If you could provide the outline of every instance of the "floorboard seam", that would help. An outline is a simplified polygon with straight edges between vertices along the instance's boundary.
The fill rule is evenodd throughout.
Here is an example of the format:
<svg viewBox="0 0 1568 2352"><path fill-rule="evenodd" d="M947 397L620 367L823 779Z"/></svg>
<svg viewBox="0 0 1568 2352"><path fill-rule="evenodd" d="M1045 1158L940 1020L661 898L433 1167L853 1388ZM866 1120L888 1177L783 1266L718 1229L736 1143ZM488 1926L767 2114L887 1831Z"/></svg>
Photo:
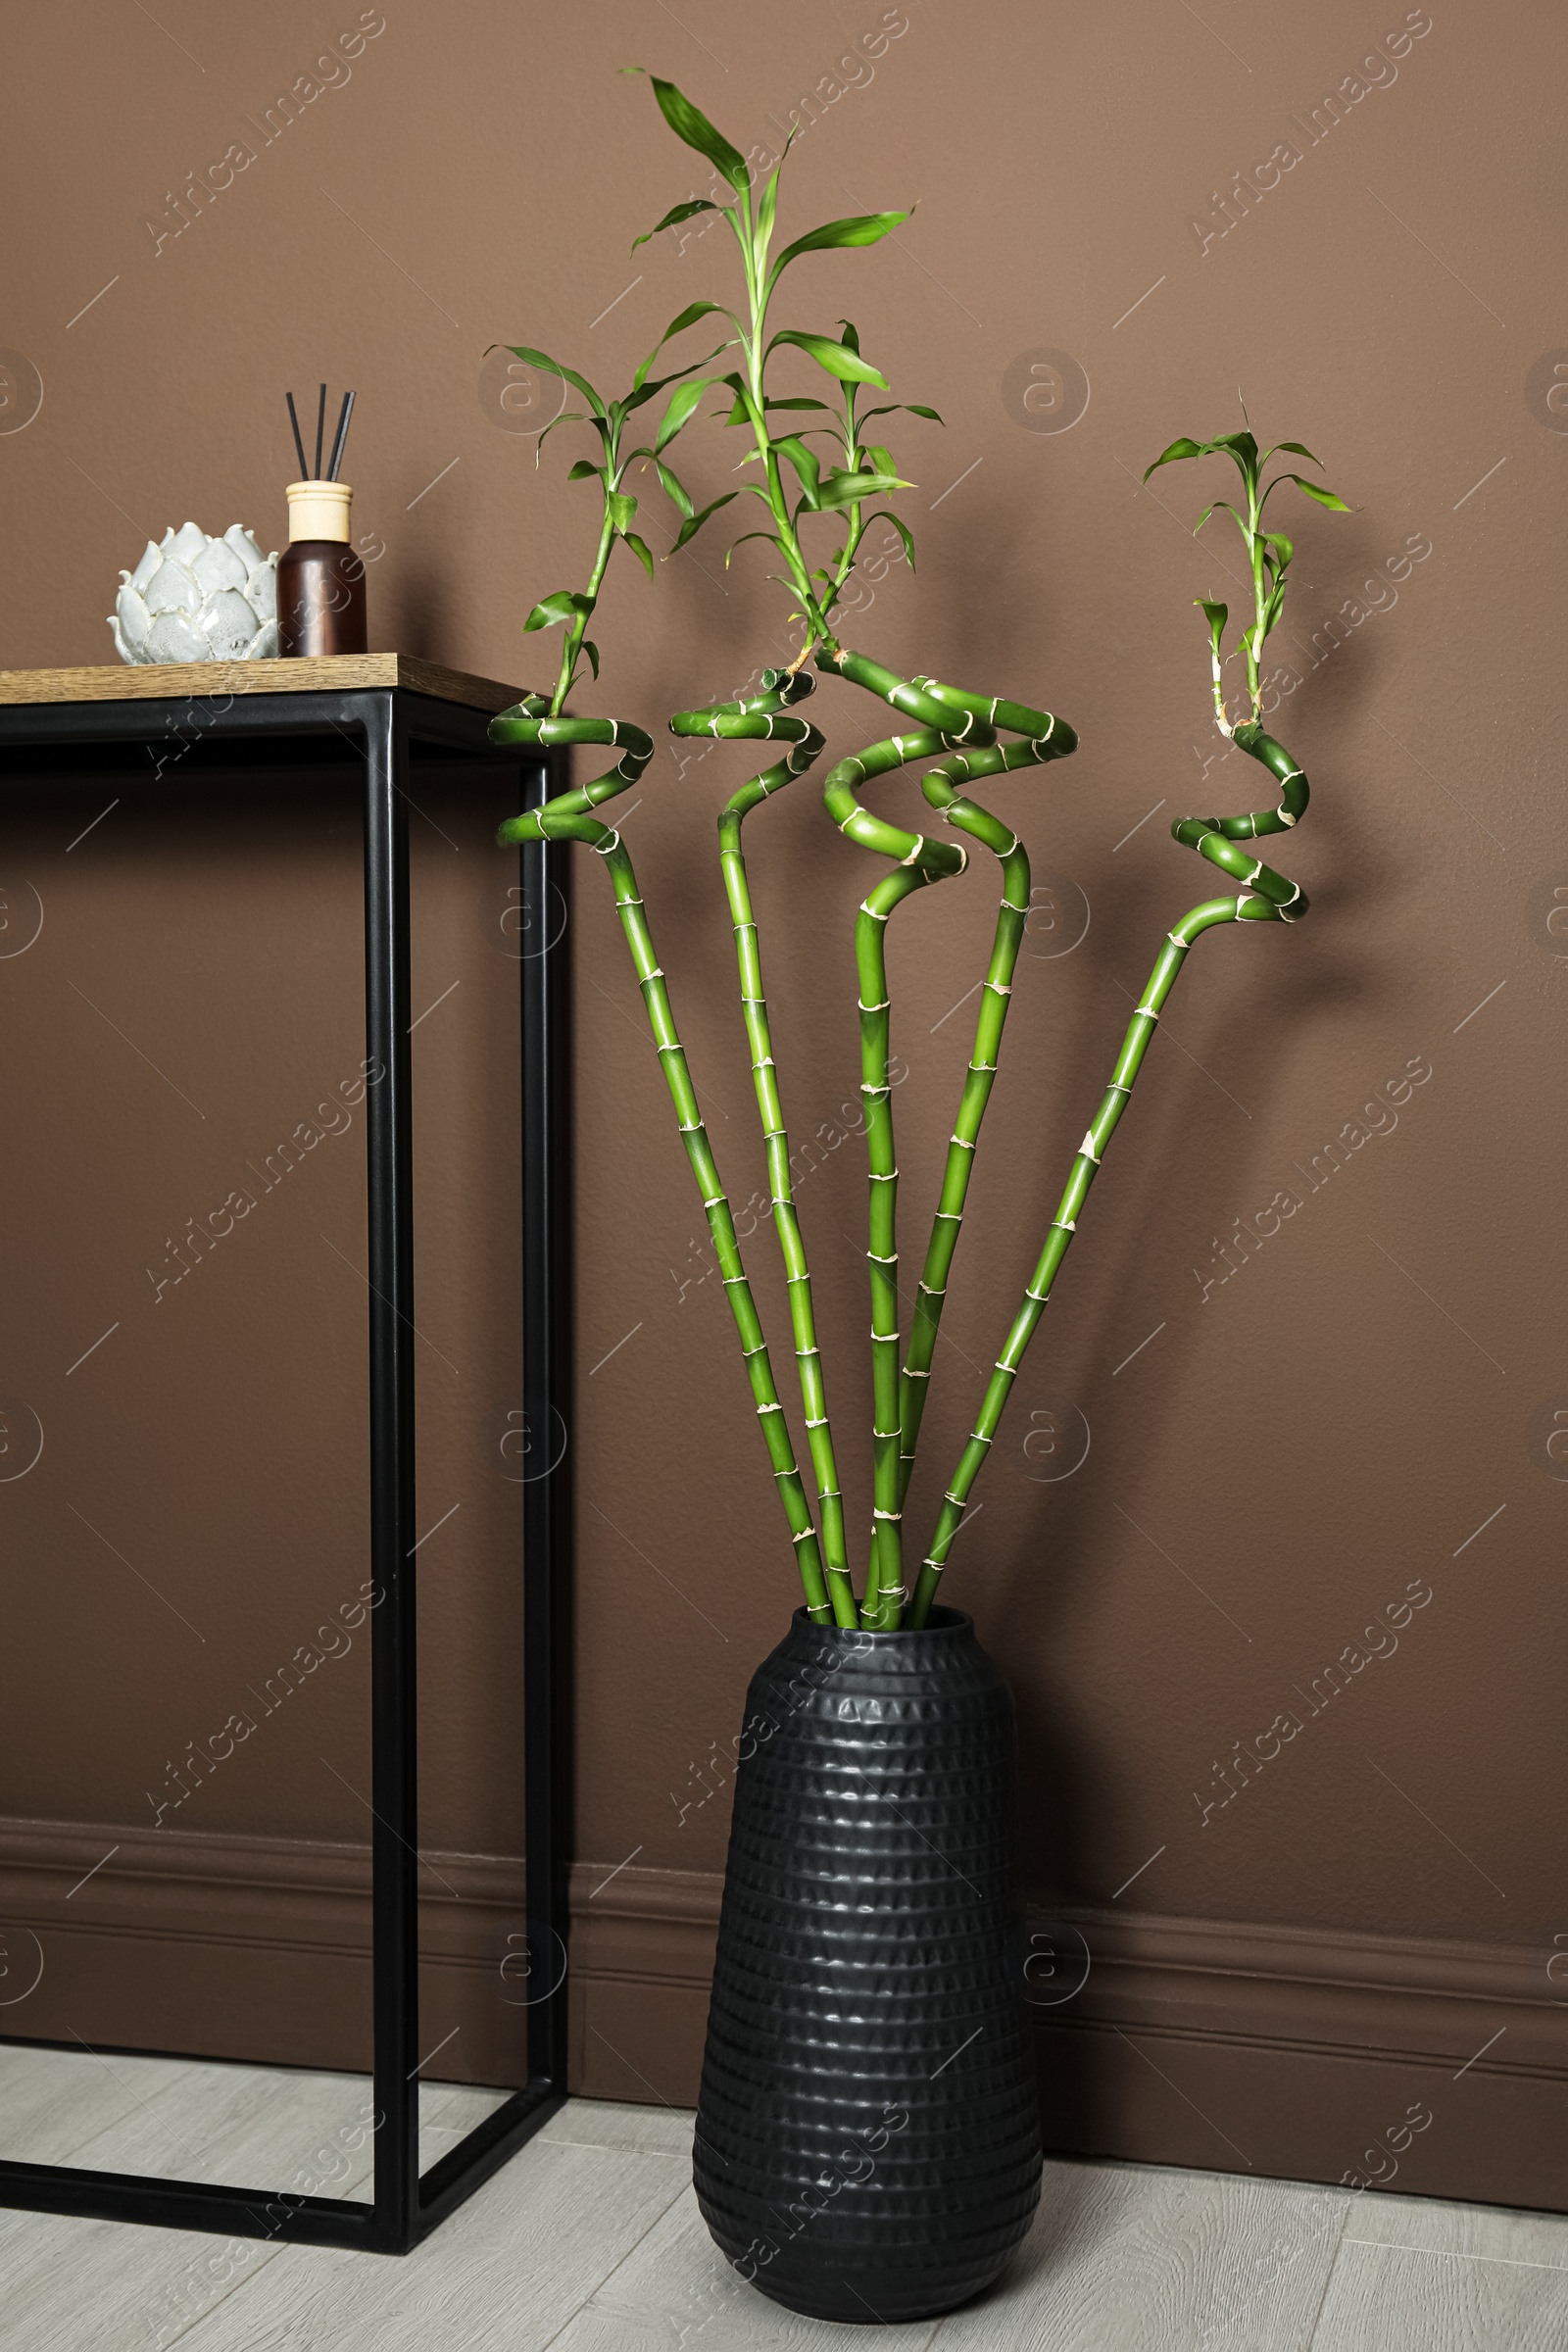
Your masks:
<svg viewBox="0 0 1568 2352"><path fill-rule="evenodd" d="M634 2255L679 2201L690 2183L684 2177L665 2205L660 2208L624 2254L608 2269L570 2313L560 2328L539 2347L539 2352L550 2352L550 2349ZM624 2151L599 2151L603 2153L624 2153Z"/></svg>

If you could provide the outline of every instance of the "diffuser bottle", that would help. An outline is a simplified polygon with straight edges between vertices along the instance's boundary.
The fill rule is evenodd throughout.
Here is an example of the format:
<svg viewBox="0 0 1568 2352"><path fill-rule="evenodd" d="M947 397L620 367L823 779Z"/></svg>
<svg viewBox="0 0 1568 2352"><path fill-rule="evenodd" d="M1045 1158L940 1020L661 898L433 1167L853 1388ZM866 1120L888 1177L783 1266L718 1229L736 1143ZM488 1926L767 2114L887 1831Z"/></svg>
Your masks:
<svg viewBox="0 0 1568 2352"><path fill-rule="evenodd" d="M277 582L279 651L286 658L365 653L368 647L365 565L350 544L351 486L329 479L307 479L288 484L289 543L278 562Z"/></svg>

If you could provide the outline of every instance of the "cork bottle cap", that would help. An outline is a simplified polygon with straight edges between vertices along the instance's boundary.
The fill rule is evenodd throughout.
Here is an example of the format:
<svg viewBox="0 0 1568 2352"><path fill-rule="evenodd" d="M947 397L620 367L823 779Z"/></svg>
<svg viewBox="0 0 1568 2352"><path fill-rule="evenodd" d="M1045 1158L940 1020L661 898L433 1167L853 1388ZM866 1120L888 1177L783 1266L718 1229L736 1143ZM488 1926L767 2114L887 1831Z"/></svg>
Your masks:
<svg viewBox="0 0 1568 2352"><path fill-rule="evenodd" d="M350 541L350 512L353 488L343 482L324 480L304 480L287 485L290 543L313 540Z"/></svg>

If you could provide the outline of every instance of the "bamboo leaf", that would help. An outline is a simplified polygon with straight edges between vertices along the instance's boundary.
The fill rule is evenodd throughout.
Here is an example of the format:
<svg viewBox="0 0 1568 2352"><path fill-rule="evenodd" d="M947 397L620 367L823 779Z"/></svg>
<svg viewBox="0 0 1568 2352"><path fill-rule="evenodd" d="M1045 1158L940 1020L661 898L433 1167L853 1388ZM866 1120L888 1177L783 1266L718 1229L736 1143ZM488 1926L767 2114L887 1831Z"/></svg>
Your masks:
<svg viewBox="0 0 1568 2352"><path fill-rule="evenodd" d="M903 403L879 406L865 413L863 421L868 423L877 416L898 413L911 414L942 424L946 422L934 409L922 404L910 403Z"/></svg>
<svg viewBox="0 0 1568 2352"><path fill-rule="evenodd" d="M806 495L806 506L813 510L817 503L820 474L820 463L817 457L808 449L798 435L792 434L777 438L773 446L787 459L796 471Z"/></svg>
<svg viewBox="0 0 1568 2352"><path fill-rule="evenodd" d="M1296 483L1298 488L1320 506L1335 512L1348 513L1353 511L1335 494L1323 487L1293 473L1285 477Z"/></svg>
<svg viewBox="0 0 1568 2352"><path fill-rule="evenodd" d="M783 271L793 261L809 252L870 246L878 241L910 217L905 212L888 212L840 219L823 224L786 247L770 272L769 286L775 285Z"/></svg>
<svg viewBox="0 0 1568 2352"><path fill-rule="evenodd" d="M715 314L729 316L722 305L709 300L701 300L688 305L666 327L655 351L705 316ZM651 363L654 354L649 354L649 360L644 362L644 368ZM641 381L640 369L637 381Z"/></svg>
<svg viewBox="0 0 1568 2352"><path fill-rule="evenodd" d="M1255 471L1258 465L1258 451L1255 439L1249 429L1221 436L1205 446L1212 451L1223 450L1232 455L1245 471L1249 469Z"/></svg>
<svg viewBox="0 0 1568 2352"><path fill-rule="evenodd" d="M654 445L656 452L661 451L678 434L698 407L711 379L703 379L682 383L672 396L657 433Z"/></svg>
<svg viewBox="0 0 1568 2352"><path fill-rule="evenodd" d="M915 570L915 554L912 534L900 517L888 510L881 510L876 514L866 518L867 529L872 521L884 519L891 523L899 536L911 572Z"/></svg>
<svg viewBox="0 0 1568 2352"><path fill-rule="evenodd" d="M639 246L670 227L679 224L703 212L717 212L728 209L704 199L684 201L672 208L654 229L636 238L630 250L634 253Z"/></svg>
<svg viewBox="0 0 1568 2352"><path fill-rule="evenodd" d="M725 567L728 568L731 558L736 548L750 540L764 539L778 549L781 544L775 534L760 530L741 534L732 544L725 557Z"/></svg>
<svg viewBox="0 0 1568 2352"><path fill-rule="evenodd" d="M621 416L640 408L668 386L690 375L694 368L706 368L730 345L726 342L704 355L702 361L694 361L672 370L663 377L639 383L618 407Z"/></svg>
<svg viewBox="0 0 1568 2352"><path fill-rule="evenodd" d="M1269 458L1281 451L1298 455L1318 466L1322 463L1304 445L1292 441L1282 441L1267 453Z"/></svg>
<svg viewBox="0 0 1568 2352"><path fill-rule="evenodd" d="M1282 573L1294 558L1294 543L1284 534L1264 532L1262 536L1278 572Z"/></svg>
<svg viewBox="0 0 1568 2352"><path fill-rule="evenodd" d="M888 388L887 381L880 371L843 344L829 337L801 330L783 330L773 337L768 347L769 352L780 345L793 345L803 350L827 371L843 382L870 382L883 390Z"/></svg>
<svg viewBox="0 0 1568 2352"><path fill-rule="evenodd" d="M593 478L604 480L604 468L593 465L585 460L579 460L573 464L566 478L571 481Z"/></svg>
<svg viewBox="0 0 1568 2352"><path fill-rule="evenodd" d="M530 612L523 624L525 632L569 622L579 613L585 618L593 612L593 600L578 592L561 591L542 599Z"/></svg>
<svg viewBox="0 0 1568 2352"><path fill-rule="evenodd" d="M598 648L594 642L584 639L582 649L588 658L595 679L598 679L600 672L600 660Z"/></svg>
<svg viewBox="0 0 1568 2352"><path fill-rule="evenodd" d="M621 534L625 543L643 565L651 581L654 576L654 560L651 552L643 539L635 531L625 530Z"/></svg>
<svg viewBox="0 0 1568 2352"><path fill-rule="evenodd" d="M674 83L649 75L657 100L669 126L682 141L707 157L738 192L751 185L745 159ZM629 69L639 73L646 69Z"/></svg>
<svg viewBox="0 0 1568 2352"><path fill-rule="evenodd" d="M731 501L738 493L731 492L722 495L709 506L684 520L671 552L676 552L688 544L714 512Z"/></svg>
<svg viewBox="0 0 1568 2352"><path fill-rule="evenodd" d="M735 406L728 422L750 422L759 430L765 433L765 425L762 415L744 377L737 372L732 371L715 380L733 391L735 398Z"/></svg>
<svg viewBox="0 0 1568 2352"><path fill-rule="evenodd" d="M1219 661L1222 635L1228 619L1228 607L1223 603L1204 599L1195 600L1200 606L1208 623L1215 659Z"/></svg>
<svg viewBox="0 0 1568 2352"><path fill-rule="evenodd" d="M1153 471L1168 464L1195 458L1204 454L1208 445L1200 444L1190 437L1182 436L1173 441L1146 470L1142 478L1146 484Z"/></svg>
<svg viewBox="0 0 1568 2352"><path fill-rule="evenodd" d="M586 398L595 416L603 418L608 415L606 404L585 377L569 368L552 359L546 354L532 347L511 346L514 356L558 376L570 383Z"/></svg>
<svg viewBox="0 0 1568 2352"><path fill-rule="evenodd" d="M638 502L635 497L625 493L614 492L608 495L606 502L607 511L615 529L625 535L636 514Z"/></svg>
<svg viewBox="0 0 1568 2352"><path fill-rule="evenodd" d="M819 491L819 504L823 510L839 510L894 490L914 486L897 475L883 472L859 472L834 471L823 477Z"/></svg>
<svg viewBox="0 0 1568 2352"><path fill-rule="evenodd" d="M582 412L563 412L539 433L536 444L535 461L537 465L544 441L558 425L578 421L592 422L604 440L604 428L602 420L591 417Z"/></svg>
<svg viewBox="0 0 1568 2352"><path fill-rule="evenodd" d="M787 398L776 398L769 396L764 399L764 409L795 412L811 411L829 412L829 404L810 397Z"/></svg>
<svg viewBox="0 0 1568 2352"><path fill-rule="evenodd" d="M684 519L689 519L694 512L693 503L683 484L663 463L655 459L656 470L662 486Z"/></svg>
<svg viewBox="0 0 1568 2352"><path fill-rule="evenodd" d="M760 248L765 252L775 225L778 185L782 162L782 158L765 182L759 206L757 234Z"/></svg>

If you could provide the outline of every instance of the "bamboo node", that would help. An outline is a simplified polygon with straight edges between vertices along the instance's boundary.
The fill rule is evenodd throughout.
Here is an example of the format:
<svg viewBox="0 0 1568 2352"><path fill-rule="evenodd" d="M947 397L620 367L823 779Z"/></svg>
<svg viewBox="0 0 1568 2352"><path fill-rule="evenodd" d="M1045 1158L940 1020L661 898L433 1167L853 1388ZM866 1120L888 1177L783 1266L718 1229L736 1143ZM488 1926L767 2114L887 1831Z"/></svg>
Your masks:
<svg viewBox="0 0 1568 2352"><path fill-rule="evenodd" d="M1053 1220L1053 1225L1055 1229L1059 1229L1069 1233L1075 1233L1075 1220Z"/></svg>

